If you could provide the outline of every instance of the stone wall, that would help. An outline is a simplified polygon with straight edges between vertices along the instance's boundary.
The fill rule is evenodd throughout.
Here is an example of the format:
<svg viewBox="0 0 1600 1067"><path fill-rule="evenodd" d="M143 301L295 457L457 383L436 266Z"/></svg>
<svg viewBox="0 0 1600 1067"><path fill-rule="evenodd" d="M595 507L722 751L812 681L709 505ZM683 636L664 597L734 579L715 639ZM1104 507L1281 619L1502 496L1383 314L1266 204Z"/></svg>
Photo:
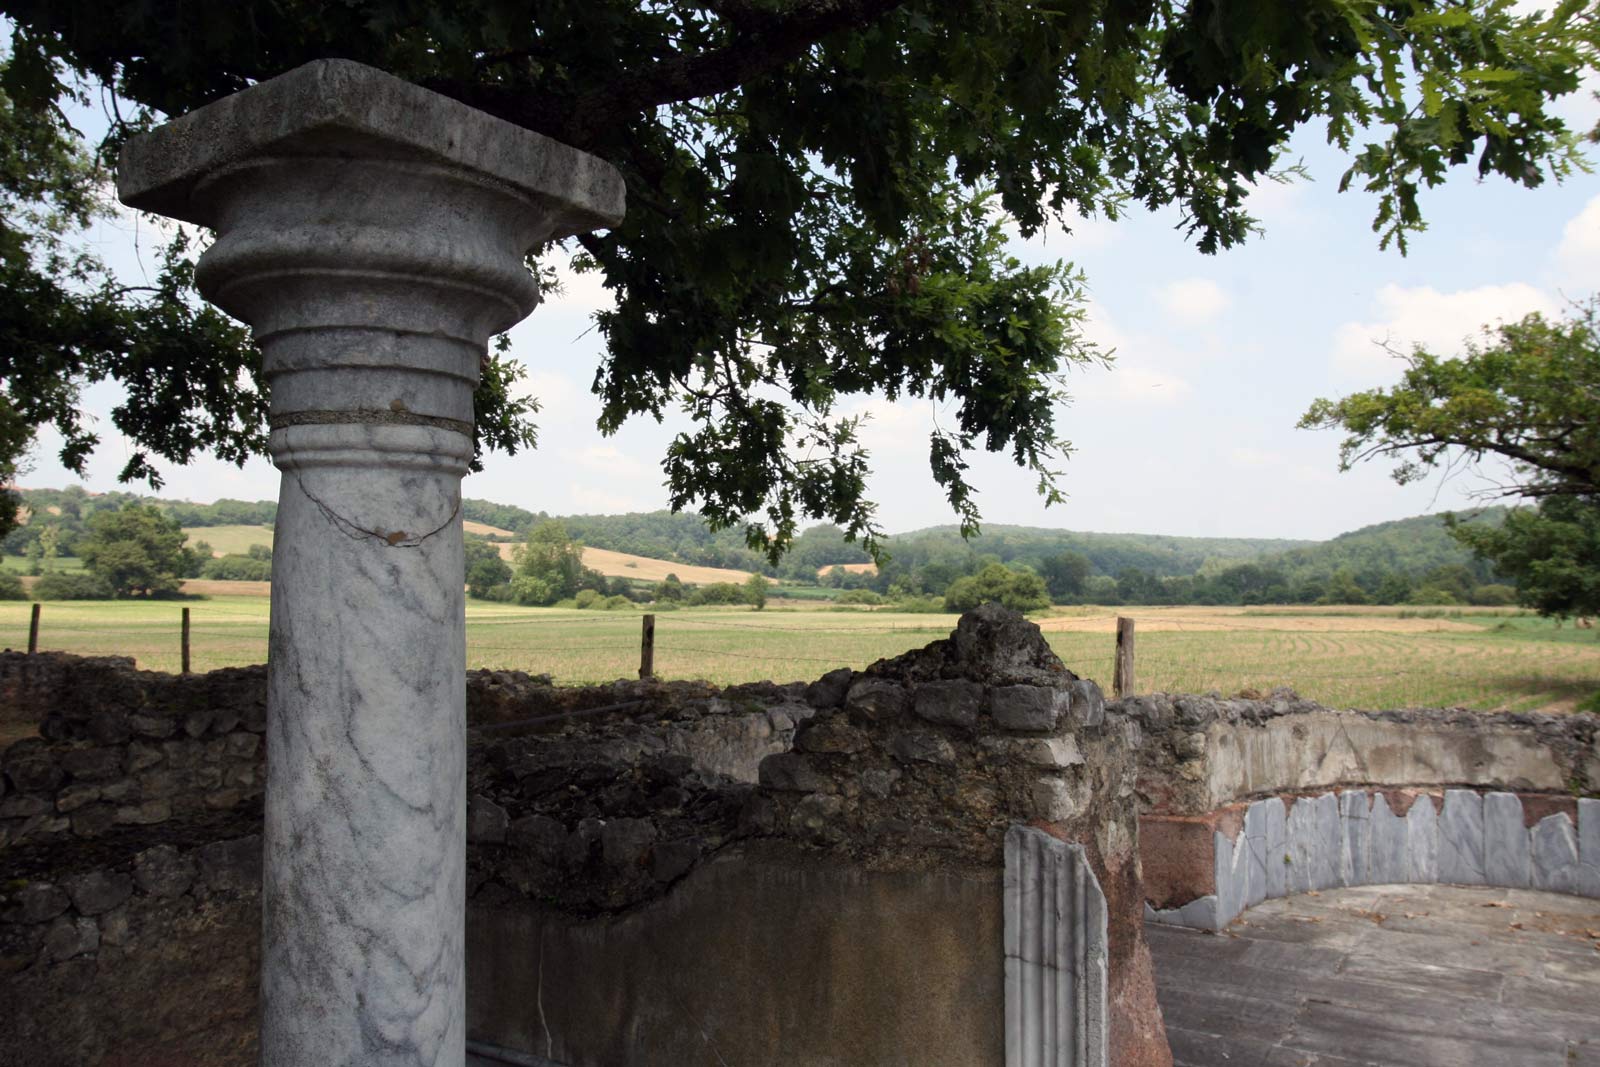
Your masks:
<svg viewBox="0 0 1600 1067"><path fill-rule="evenodd" d="M1540 889L1600 897L1600 800L1588 799L1600 791L1600 720L1592 715L1493 714L1441 708L1383 712L1334 711L1280 690L1266 701L1160 695L1132 698L1117 705L1142 724L1147 738L1139 773L1141 846L1150 919L1206 929L1220 929L1261 899L1352 885L1435 882Z"/></svg>
<svg viewBox="0 0 1600 1067"><path fill-rule="evenodd" d="M1066 671L1031 624L1006 613L978 613L947 640L860 673L836 671L811 684L735 686L627 682L569 691L512 671L469 675L469 1016L473 1039L570 1064L767 1062L1000 1064L1008 1038L1002 922L1006 831L1023 822L1076 845L1084 868L1105 889L1105 934L1086 958L1107 959L1110 1062L1131 1067L1170 1064L1143 938L1134 799L1138 723L1107 710L1097 688ZM265 681L260 668L180 678L64 658L26 689L42 733L0 755L6 801L17 799L0 848L0 991L17 1009L0 1026L0 1046L34 1066L253 1063L261 763L260 733ZM73 814L96 805L111 818L74 823Z"/></svg>

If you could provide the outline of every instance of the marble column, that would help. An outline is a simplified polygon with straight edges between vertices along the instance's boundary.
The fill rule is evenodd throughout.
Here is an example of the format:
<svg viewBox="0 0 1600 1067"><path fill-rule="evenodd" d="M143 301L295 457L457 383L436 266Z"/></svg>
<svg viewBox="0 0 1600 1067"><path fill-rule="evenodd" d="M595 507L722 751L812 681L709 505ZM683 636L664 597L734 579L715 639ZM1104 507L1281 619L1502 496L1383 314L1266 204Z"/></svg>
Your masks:
<svg viewBox="0 0 1600 1067"><path fill-rule="evenodd" d="M320 60L195 111L127 144L118 174L124 203L213 229L217 238L200 260L196 279L205 298L253 326L271 386L271 455L282 473L272 583L261 1020L264 1067L459 1067L464 1061L464 616L461 481L472 455L472 397L487 339L528 315L539 297L524 255L549 239L617 223L623 213L623 183L613 168L590 156L359 64Z"/></svg>

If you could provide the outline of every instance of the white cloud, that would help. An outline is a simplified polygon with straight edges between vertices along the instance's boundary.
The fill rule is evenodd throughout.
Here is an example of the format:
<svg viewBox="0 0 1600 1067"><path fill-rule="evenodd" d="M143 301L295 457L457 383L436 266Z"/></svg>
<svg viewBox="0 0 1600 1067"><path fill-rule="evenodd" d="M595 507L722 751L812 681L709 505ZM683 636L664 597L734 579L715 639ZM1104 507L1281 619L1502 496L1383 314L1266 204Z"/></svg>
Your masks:
<svg viewBox="0 0 1600 1067"><path fill-rule="evenodd" d="M567 495L573 514L618 514L652 510L663 506L662 500L617 493L581 483L569 483ZM556 510L567 510L559 503L555 503Z"/></svg>
<svg viewBox="0 0 1600 1067"><path fill-rule="evenodd" d="M1547 294L1523 282L1442 293L1430 287L1407 288L1390 283L1377 292L1375 320L1345 323L1334 332L1332 366L1341 377L1373 385L1393 379L1401 363L1390 351L1405 353L1418 344L1437 354L1446 355L1461 351L1463 340L1478 335L1483 327L1519 319L1532 312L1557 314L1560 305Z"/></svg>
<svg viewBox="0 0 1600 1067"><path fill-rule="evenodd" d="M658 468L640 459L626 455L613 445L601 444L565 452L565 458L575 467L611 478L632 480L655 475L659 477Z"/></svg>
<svg viewBox="0 0 1600 1067"><path fill-rule="evenodd" d="M1208 279L1200 278L1187 278L1170 283L1158 291L1157 298L1166 313L1191 325L1211 321L1227 309L1231 302L1229 295L1220 285Z"/></svg>
<svg viewBox="0 0 1600 1067"><path fill-rule="evenodd" d="M1589 200L1581 212L1567 223L1555 254L1558 271L1564 280L1569 279L1586 288L1592 288L1600 274L1600 194Z"/></svg>

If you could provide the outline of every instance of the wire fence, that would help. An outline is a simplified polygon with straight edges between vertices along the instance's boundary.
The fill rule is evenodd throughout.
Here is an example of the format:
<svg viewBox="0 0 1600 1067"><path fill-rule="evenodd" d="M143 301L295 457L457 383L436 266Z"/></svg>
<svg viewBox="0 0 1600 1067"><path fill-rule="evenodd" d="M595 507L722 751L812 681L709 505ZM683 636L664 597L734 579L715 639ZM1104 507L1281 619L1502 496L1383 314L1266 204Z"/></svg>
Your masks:
<svg viewBox="0 0 1600 1067"><path fill-rule="evenodd" d="M1235 627L1221 629L1164 624L1139 634L1133 692L1265 694L1282 685L1323 703L1361 707L1445 706L1561 710L1600 689L1600 641L1501 640L1487 630L1404 633L1348 629L1316 632ZM838 667L864 668L878 659L899 655L950 633L953 616L878 618L819 612L802 613L663 613L655 616L653 675L723 684L811 679ZM498 608L472 612L467 619L468 666L547 673L563 684L589 684L637 676L641 660L641 625L638 613L519 611ZM182 666L183 626L179 607L168 604L104 605L53 602L43 606L37 647L84 654L133 656L141 668L177 672ZM191 663L197 671L266 661L268 637L265 605L258 611L201 603L193 608ZM1114 635L1102 629L1047 632L1047 640L1071 669L1111 690L1116 652ZM30 605L0 605L0 643L14 650L28 647Z"/></svg>

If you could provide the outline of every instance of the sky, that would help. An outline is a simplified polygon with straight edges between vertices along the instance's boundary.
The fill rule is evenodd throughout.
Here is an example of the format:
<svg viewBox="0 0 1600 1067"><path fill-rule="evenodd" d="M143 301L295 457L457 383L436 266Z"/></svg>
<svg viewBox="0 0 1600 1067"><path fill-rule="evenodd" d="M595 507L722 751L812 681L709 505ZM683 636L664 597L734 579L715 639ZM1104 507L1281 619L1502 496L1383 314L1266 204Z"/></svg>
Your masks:
<svg viewBox="0 0 1600 1067"><path fill-rule="evenodd" d="M1034 489L1035 478L1000 455L977 454L970 472L985 523L1176 535L1323 539L1375 522L1475 506L1492 478L1471 472L1399 487L1380 463L1338 472L1338 432L1297 430L1295 423L1313 400L1394 384L1403 366L1383 349L1421 344L1440 354L1456 352L1484 326L1537 311L1552 314L1600 289L1600 174L1529 190L1461 168L1421 199L1428 230L1410 238L1409 254L1381 250L1371 227L1377 201L1361 191L1336 192L1346 160L1309 127L1297 137L1289 156L1303 162L1311 180L1263 185L1249 204L1266 232L1236 249L1205 257L1180 232L1176 211L1138 212L1115 223L1091 219L1011 244L1024 262L1070 261L1086 274L1090 301L1087 335L1116 354L1112 367L1068 370L1070 400L1057 422L1075 450L1061 468L1065 503L1046 508ZM602 343L590 317L608 298L596 275L568 275L566 291L511 331L512 355L528 369L524 385L541 403L539 450L512 457L493 455L465 482L464 495L556 514L645 512L668 506L660 460L683 421L636 420L608 439L594 428L600 402L589 391ZM937 413L928 401L863 398L843 404L841 413L869 414L860 435L871 454L870 491L881 527L890 534L956 521L928 470L927 441ZM44 431L23 485L59 487L77 481L96 492L121 488L114 478L131 449L109 425L117 387L104 383L84 390L83 409L99 420L103 442L79 480L55 462L56 437ZM237 467L214 459L166 468L161 496L203 502L220 498L273 499L279 478L267 459ZM157 246L150 220L128 213L99 225L90 238L125 278L137 277ZM1576 127L1587 130L1600 118L1600 106L1587 91L1559 105Z"/></svg>

